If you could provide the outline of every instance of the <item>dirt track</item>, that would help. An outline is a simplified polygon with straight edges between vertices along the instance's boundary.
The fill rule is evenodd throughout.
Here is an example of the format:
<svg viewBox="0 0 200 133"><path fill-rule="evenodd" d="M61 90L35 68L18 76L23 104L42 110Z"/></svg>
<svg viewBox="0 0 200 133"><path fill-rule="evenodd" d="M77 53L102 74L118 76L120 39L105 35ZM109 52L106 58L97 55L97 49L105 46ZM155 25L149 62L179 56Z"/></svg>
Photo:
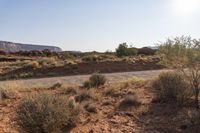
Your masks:
<svg viewBox="0 0 200 133"><path fill-rule="evenodd" d="M5 84L9 84L13 82L15 83L19 83L23 85L24 87L26 86L37 87L37 86L41 87L46 86L50 86L58 82L61 82L65 84L71 84L69 85L77 84L75 85L79 84L79 85L83 83L84 81L88 79L90 75L77 75L75 76L70 76L58 77L46 78L32 79L22 80L4 81L0 81L0 85ZM143 78L146 80L150 80L158 76L160 72L165 71L167 70L149 70L147 71L140 71L132 72L114 73L104 74L108 80L108 82L116 82L128 79L129 78L134 76Z"/></svg>

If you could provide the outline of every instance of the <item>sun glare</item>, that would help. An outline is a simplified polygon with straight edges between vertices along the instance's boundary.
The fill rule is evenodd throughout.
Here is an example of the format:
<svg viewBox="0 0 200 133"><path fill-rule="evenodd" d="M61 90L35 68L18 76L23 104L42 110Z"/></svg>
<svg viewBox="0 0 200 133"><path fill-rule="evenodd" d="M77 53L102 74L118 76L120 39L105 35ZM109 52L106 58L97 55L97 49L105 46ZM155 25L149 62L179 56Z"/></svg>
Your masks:
<svg viewBox="0 0 200 133"><path fill-rule="evenodd" d="M174 11L179 15L191 15L197 12L200 5L200 0L172 0Z"/></svg>

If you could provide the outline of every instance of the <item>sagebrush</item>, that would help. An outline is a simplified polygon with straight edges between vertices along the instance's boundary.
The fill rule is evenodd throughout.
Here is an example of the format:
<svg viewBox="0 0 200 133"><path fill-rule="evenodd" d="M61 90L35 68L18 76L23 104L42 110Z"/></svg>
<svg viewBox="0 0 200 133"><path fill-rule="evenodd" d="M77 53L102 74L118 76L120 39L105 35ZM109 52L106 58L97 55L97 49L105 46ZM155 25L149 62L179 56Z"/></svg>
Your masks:
<svg viewBox="0 0 200 133"><path fill-rule="evenodd" d="M56 133L63 132L64 129L68 129L76 124L77 120L78 120L79 108L76 106L74 101L72 100L69 101L65 98L60 97L51 95L49 94L40 94L36 95L33 95L22 100L18 106L16 113L17 115L16 119L19 126L20 131L26 133Z"/></svg>

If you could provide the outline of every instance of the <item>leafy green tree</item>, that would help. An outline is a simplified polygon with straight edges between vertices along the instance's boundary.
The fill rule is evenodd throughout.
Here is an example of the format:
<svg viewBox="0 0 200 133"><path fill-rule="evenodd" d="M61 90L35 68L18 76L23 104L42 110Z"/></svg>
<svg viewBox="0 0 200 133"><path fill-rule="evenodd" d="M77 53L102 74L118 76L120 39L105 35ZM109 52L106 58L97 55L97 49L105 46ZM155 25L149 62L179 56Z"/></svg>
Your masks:
<svg viewBox="0 0 200 133"><path fill-rule="evenodd" d="M118 48L116 50L116 54L118 57L127 56L137 55L137 49L132 47L131 45L130 49L127 44L128 43L121 43L123 44L119 44Z"/></svg>
<svg viewBox="0 0 200 133"><path fill-rule="evenodd" d="M176 70L182 74L189 82L192 88L193 90L194 88L195 104L196 108L199 108L199 102L200 82L200 40L194 39L190 38L192 37L184 36L180 36L182 37L177 37L173 39L168 39L166 42L159 44L159 52L158 52L162 57L162 62L163 64L172 68L176 68Z"/></svg>
<svg viewBox="0 0 200 133"><path fill-rule="evenodd" d="M118 57L127 56L128 56L128 45L125 43L121 43L123 44L119 44L118 48L116 49L116 53Z"/></svg>

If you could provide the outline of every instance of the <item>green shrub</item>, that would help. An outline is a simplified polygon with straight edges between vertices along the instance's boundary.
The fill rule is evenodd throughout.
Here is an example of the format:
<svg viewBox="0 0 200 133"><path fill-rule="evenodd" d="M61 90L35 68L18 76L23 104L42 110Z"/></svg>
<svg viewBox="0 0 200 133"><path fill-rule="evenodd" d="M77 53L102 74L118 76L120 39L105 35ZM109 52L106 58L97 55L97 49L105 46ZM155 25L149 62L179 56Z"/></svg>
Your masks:
<svg viewBox="0 0 200 133"><path fill-rule="evenodd" d="M186 102L191 96L192 95L190 87L188 83L182 77L182 76L176 73L172 72L168 72L160 74L158 78L154 81L153 82L152 87L156 89L158 92L158 99L164 102L175 101L182 103Z"/></svg>
<svg viewBox="0 0 200 133"><path fill-rule="evenodd" d="M93 74L89 79L89 81L85 81L83 85L84 88L90 88L95 87L96 88L100 86L105 84L106 82L106 77L104 75L98 74Z"/></svg>
<svg viewBox="0 0 200 133"><path fill-rule="evenodd" d="M138 51L137 49L132 47L127 47L129 46L125 43L121 43L123 44L119 44L118 48L116 50L116 54L118 57L129 56L137 55Z"/></svg>
<svg viewBox="0 0 200 133"><path fill-rule="evenodd" d="M104 76L100 74L93 74L89 79L91 87L98 87L105 84L106 83L106 79L105 76Z"/></svg>
<svg viewBox="0 0 200 133"><path fill-rule="evenodd" d="M139 103L137 96L136 98L136 95L128 94L119 104L118 108L121 110L133 109L131 108L136 107L137 107L141 105L140 101Z"/></svg>
<svg viewBox="0 0 200 133"><path fill-rule="evenodd" d="M116 50L116 54L118 57L127 56L128 56L128 45L125 43L121 44L120 44Z"/></svg>
<svg viewBox="0 0 200 133"><path fill-rule="evenodd" d="M18 106L17 109L16 113L17 117L16 118L17 123L21 132L30 133L56 133L63 132L64 129L66 129L70 128L75 125L78 119L79 109L75 104L74 100L69 100L69 101L65 98L60 97L47 94L42 94L38 95L33 95L22 100Z"/></svg>

